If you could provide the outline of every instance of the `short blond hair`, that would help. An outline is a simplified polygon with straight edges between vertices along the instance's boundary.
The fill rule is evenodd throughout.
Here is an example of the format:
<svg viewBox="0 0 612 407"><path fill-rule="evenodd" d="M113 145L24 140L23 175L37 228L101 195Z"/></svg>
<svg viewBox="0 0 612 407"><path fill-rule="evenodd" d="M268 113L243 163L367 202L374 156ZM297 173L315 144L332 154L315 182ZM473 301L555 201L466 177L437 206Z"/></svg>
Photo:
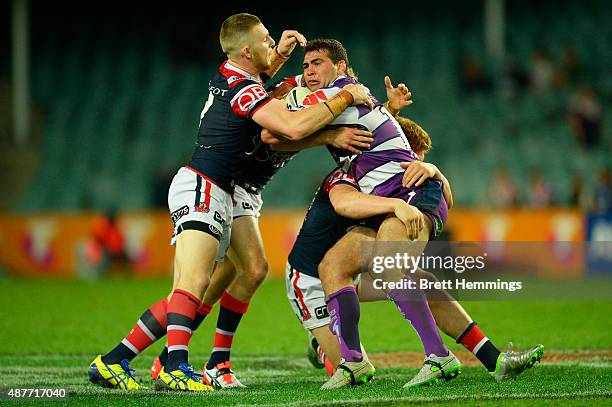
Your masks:
<svg viewBox="0 0 612 407"><path fill-rule="evenodd" d="M239 13L228 17L222 24L219 39L223 52L228 55L235 55L245 43L245 37L249 34L253 27L261 23L260 19L254 15L246 13Z"/></svg>
<svg viewBox="0 0 612 407"><path fill-rule="evenodd" d="M430 151L432 147L432 142L430 137L426 131L415 122L409 119L403 117L397 116L396 118L408 140L413 151L424 154Z"/></svg>

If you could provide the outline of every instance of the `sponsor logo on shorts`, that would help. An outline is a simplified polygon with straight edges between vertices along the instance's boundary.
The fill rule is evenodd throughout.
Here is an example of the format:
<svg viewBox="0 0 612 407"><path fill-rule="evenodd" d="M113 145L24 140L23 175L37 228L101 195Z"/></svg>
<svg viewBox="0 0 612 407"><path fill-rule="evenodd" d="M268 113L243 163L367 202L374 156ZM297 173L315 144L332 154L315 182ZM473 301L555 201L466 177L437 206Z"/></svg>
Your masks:
<svg viewBox="0 0 612 407"><path fill-rule="evenodd" d="M194 208L195 212L203 213L207 213L209 212L209 208L207 204L204 202L202 202Z"/></svg>
<svg viewBox="0 0 612 407"><path fill-rule="evenodd" d="M252 210L254 209L252 205L250 203L246 202L243 202L241 203L243 210Z"/></svg>
<svg viewBox="0 0 612 407"><path fill-rule="evenodd" d="M214 215L214 220L220 224L223 225L225 224L225 221L217 210L216 212L215 210Z"/></svg>
<svg viewBox="0 0 612 407"><path fill-rule="evenodd" d="M178 221L178 220L189 213L189 207L186 205L171 213L171 218L175 226Z"/></svg>
<svg viewBox="0 0 612 407"><path fill-rule="evenodd" d="M315 309L315 315L317 319L323 319L329 317L327 306L320 306Z"/></svg>
<svg viewBox="0 0 612 407"><path fill-rule="evenodd" d="M215 226L208 224L208 226L211 232L215 235L220 237L221 236L221 232Z"/></svg>

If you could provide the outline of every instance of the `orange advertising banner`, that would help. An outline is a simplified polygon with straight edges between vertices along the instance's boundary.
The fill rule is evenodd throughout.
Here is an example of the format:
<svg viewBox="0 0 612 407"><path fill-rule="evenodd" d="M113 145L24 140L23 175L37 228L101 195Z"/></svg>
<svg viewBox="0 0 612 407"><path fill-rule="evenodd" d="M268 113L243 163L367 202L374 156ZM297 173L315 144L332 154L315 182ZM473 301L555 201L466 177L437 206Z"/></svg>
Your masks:
<svg viewBox="0 0 612 407"><path fill-rule="evenodd" d="M298 211L287 210L283 211L264 211L259 220L260 228L269 265L270 275L280 278L284 278L285 268L288 255L292 248L304 218L305 211Z"/></svg>
<svg viewBox="0 0 612 407"><path fill-rule="evenodd" d="M91 262L97 260L95 226L101 215L92 213L78 213L74 214L0 215L0 268L12 275L29 276L90 277ZM497 241L514 242L537 241L551 242L580 241L585 240L585 215L577 211L557 209L534 211L498 211L452 210L447 227L454 241ZM123 236L124 260L111 266L118 272L128 272L135 275L169 275L172 269L173 247L169 244L172 231L172 224L166 212L149 211L121 214L116 223ZM259 221L271 275L275 277L283 277L287 257L301 226L305 211L286 210L264 211ZM553 246L552 254L533 253L526 257L549 263L551 273L559 272L565 274L582 273L584 258L564 258L562 246ZM510 253L513 257L522 258L518 254Z"/></svg>
<svg viewBox="0 0 612 407"><path fill-rule="evenodd" d="M457 241L544 241L548 242L565 241L585 241L585 216L581 211L567 209L515 210L502 211L454 209L450 212L447 227L451 234L452 240Z"/></svg>
<svg viewBox="0 0 612 407"><path fill-rule="evenodd" d="M584 242L586 234L586 216L577 210L557 209L525 210L492 211L452 210L447 227L452 241L475 242L505 242L501 245L496 243L489 245L489 260L505 267L523 270L536 270L539 277L578 277L584 273L585 265L584 246L567 242ZM529 245L524 242L547 242L547 244Z"/></svg>
<svg viewBox="0 0 612 407"><path fill-rule="evenodd" d="M94 251L96 246L95 225L101 215L90 213L76 214L0 215L0 266L11 274L25 276L72 276L86 273L99 256ZM135 274L168 274L172 266L173 247L169 244L172 231L172 224L168 215L164 212L127 213L117 219L117 228L122 231L124 242L125 262L129 267L129 272Z"/></svg>

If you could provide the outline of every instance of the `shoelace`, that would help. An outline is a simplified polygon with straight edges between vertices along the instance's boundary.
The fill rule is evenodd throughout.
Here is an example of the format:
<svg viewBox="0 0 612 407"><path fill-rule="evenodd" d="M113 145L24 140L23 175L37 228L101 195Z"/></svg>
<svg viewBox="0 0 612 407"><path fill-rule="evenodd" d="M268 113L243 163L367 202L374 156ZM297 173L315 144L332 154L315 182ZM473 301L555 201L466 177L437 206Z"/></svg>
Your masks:
<svg viewBox="0 0 612 407"><path fill-rule="evenodd" d="M131 379L135 380L132 374L135 370L130 368L129 364L129 360L125 359L120 362L120 365L124 372L127 377Z"/></svg>
<svg viewBox="0 0 612 407"><path fill-rule="evenodd" d="M443 367L441 363L428 359L429 360L425 360L424 365L429 365L437 367L441 372L443 378L446 378L447 376L446 372Z"/></svg>
<svg viewBox="0 0 612 407"><path fill-rule="evenodd" d="M222 375L229 374L233 373L231 369L226 367L224 368L218 369L217 377Z"/></svg>
<svg viewBox="0 0 612 407"><path fill-rule="evenodd" d="M430 365L436 367L442 371L443 373L443 369L441 364L440 363L433 360L428 359L424 361L424 365Z"/></svg>
<svg viewBox="0 0 612 407"><path fill-rule="evenodd" d="M345 363L343 359L342 359L340 364L337 366L337 370L342 370L344 376L350 378L351 382L351 384L355 384L356 378L355 380L354 372L343 363Z"/></svg>
<svg viewBox="0 0 612 407"><path fill-rule="evenodd" d="M217 374L214 376L217 378L220 376L227 374L232 374L231 366L228 361L226 364L225 362L217 365Z"/></svg>
<svg viewBox="0 0 612 407"><path fill-rule="evenodd" d="M178 368L189 378L195 381L202 382L202 374L196 373L192 367L193 366L188 365L186 366L182 365Z"/></svg>

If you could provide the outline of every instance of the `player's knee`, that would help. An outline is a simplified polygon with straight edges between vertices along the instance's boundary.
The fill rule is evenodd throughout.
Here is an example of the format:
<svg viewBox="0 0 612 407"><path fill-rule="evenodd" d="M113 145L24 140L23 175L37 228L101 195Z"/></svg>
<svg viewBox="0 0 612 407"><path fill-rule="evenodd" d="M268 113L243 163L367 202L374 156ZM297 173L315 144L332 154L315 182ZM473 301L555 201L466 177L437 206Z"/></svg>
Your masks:
<svg viewBox="0 0 612 407"><path fill-rule="evenodd" d="M177 287L178 288L191 292L201 297L208 287L210 280L206 273L185 273L181 275Z"/></svg>
<svg viewBox="0 0 612 407"><path fill-rule="evenodd" d="M319 274L321 278L321 279L325 279L329 277L329 271L333 268L331 260L327 257L327 254L319 264L318 267Z"/></svg>
<svg viewBox="0 0 612 407"><path fill-rule="evenodd" d="M253 285L257 287L264 281L267 275L269 266L266 258L265 257L253 262L250 268L250 279Z"/></svg>
<svg viewBox="0 0 612 407"><path fill-rule="evenodd" d="M406 233L406 228L403 222L402 222L396 217L389 217L384 220L379 229L377 239L382 240L403 240L401 239Z"/></svg>
<svg viewBox="0 0 612 407"><path fill-rule="evenodd" d="M266 257L261 257L251 260L245 268L240 270L241 278L245 285L249 287L253 291L264 281L267 275L269 266Z"/></svg>
<svg viewBox="0 0 612 407"><path fill-rule="evenodd" d="M343 270L342 265L338 257L334 255L333 251L329 251L324 257L320 263L318 268L320 276L322 280L329 280L335 277L343 275Z"/></svg>

